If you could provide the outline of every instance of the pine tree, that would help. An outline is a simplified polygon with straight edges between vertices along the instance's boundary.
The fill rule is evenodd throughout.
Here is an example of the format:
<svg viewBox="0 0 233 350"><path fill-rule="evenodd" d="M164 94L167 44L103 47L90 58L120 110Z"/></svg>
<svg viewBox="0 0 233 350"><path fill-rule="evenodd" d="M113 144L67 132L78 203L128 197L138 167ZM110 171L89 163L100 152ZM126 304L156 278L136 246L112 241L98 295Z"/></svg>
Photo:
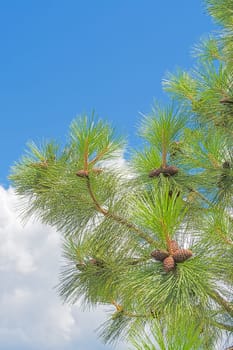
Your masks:
<svg viewBox="0 0 233 350"><path fill-rule="evenodd" d="M125 147L125 143L108 124L100 119L83 115L72 122L66 147L62 148L55 142L49 142L40 146L29 144L29 150L12 169L11 180L24 205L22 216L34 215L46 223L55 227L62 233L64 255L66 263L61 272L60 295L66 302L75 303L80 297L86 306L110 305L114 311L108 321L101 327L100 332L105 342L113 342L121 338L130 340L135 349L162 350L173 350L222 349L221 340L230 339L233 329L233 304L232 299L233 277L233 218L232 214L233 170L232 136L233 128L233 0L207 0L207 9L220 26L220 32L201 40L193 51L196 58L195 68L188 72L181 70L167 76L162 85L171 97L171 105L163 107L156 103L150 115L143 116L139 132L144 144L123 166L118 166L118 159Z"/></svg>

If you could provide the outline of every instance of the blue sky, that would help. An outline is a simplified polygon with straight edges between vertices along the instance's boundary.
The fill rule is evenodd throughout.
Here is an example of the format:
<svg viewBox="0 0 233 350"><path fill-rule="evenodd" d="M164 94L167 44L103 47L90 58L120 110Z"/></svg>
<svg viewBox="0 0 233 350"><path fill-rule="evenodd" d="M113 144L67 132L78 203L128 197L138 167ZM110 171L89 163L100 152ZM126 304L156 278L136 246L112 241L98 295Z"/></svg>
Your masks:
<svg viewBox="0 0 233 350"><path fill-rule="evenodd" d="M17 200L7 181L10 166L21 156L27 141L32 140L57 139L64 143L70 122L78 115L85 112L90 113L94 108L98 115L114 124L119 131L128 137L131 146L137 146L136 126L140 118L139 112L148 113L155 98L166 102L166 95L162 92L161 81L167 71L173 71L178 67L186 69L194 65L190 53L193 44L197 43L200 37L217 28L207 15L202 0L165 0L161 1L149 0L97 0L76 0L0 1L0 43L1 47L0 64L1 75L0 82L1 148L0 189L1 208L0 217L0 272L4 287L0 293L0 348L10 350L62 349L71 350L98 350L111 349L97 341L93 330L104 317L101 310L91 315L81 313L79 306L62 305L53 288L56 284L59 268L60 250L59 235L53 230L38 223L31 223L24 228L19 221L15 209ZM117 350L127 349L122 345Z"/></svg>
<svg viewBox="0 0 233 350"><path fill-rule="evenodd" d="M147 0L120 0L114 1L104 0L92 1L62 0L20 1L12 0L10 1L0 1L0 43L1 47L0 64L1 73L0 86L0 97L1 133L0 144L1 154L0 185L9 186L6 178L9 173L9 167L21 156L27 141L55 138L64 141L70 121L82 112L90 113L94 109L99 116L113 122L121 133L127 135L132 146L137 142L135 136L135 127L139 118L139 112L149 113L154 98L161 100L166 99L161 87L161 81L167 71L174 71L175 67L189 68L193 63L190 54L191 46L198 41L200 36L207 34L214 28L212 20L206 14L202 0L165 0L161 1Z"/></svg>

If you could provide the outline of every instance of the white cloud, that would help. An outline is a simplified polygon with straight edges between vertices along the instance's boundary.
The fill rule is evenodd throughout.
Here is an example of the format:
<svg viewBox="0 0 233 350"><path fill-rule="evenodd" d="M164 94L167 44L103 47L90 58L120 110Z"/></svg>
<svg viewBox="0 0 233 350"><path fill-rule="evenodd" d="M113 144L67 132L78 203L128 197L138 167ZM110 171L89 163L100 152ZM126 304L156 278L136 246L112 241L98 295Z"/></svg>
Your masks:
<svg viewBox="0 0 233 350"><path fill-rule="evenodd" d="M55 230L38 222L29 222L23 226L18 216L17 208L19 199L16 197L12 188L6 190L0 186L0 200L1 204L0 219L0 274L1 278L0 299L0 348L7 350L21 350L54 349L99 350L110 349L109 345L105 347L98 339L94 331L106 317L102 309L92 312L82 312L79 305L70 306L62 303L54 287L58 284L59 264L61 259L60 242L60 236Z"/></svg>

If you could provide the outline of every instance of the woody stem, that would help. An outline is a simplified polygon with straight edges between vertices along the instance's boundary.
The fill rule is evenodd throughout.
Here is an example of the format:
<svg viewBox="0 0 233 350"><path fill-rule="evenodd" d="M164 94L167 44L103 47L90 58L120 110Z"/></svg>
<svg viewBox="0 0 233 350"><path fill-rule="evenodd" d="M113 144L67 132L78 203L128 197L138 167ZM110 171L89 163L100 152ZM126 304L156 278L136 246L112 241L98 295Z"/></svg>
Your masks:
<svg viewBox="0 0 233 350"><path fill-rule="evenodd" d="M167 164L166 165L167 161L167 149L165 139L164 130L162 133L162 167L165 168Z"/></svg>
<svg viewBox="0 0 233 350"><path fill-rule="evenodd" d="M134 313L124 310L123 306L119 304L114 300L111 301L111 302L115 307L117 312L121 312L125 315L124 316L128 317L132 317L132 318L134 317L139 318L137 317L141 318L140 317L146 318L151 317L155 318L155 315L153 311L149 312L151 313L144 314L140 314Z"/></svg>
<svg viewBox="0 0 233 350"><path fill-rule="evenodd" d="M96 208L98 212L104 215L104 216L112 219L120 224L124 225L125 226L129 229L135 232L144 240L148 243L152 245L155 245L156 241L152 239L149 235L144 232L139 228L135 225L127 221L126 219L119 216L103 208L102 207L99 203L97 199L92 190L90 180L89 178L86 178L88 191Z"/></svg>
<svg viewBox="0 0 233 350"><path fill-rule="evenodd" d="M213 291L209 293L209 295L211 298L225 309L225 311L227 311L230 316L233 317L233 304L224 299L222 296L215 291Z"/></svg>
<svg viewBox="0 0 233 350"><path fill-rule="evenodd" d="M162 227L165 237L167 247L169 254L172 254L171 245L171 239L169 233L168 233L166 225L162 219L161 223Z"/></svg>
<svg viewBox="0 0 233 350"><path fill-rule="evenodd" d="M101 159L106 153L109 149L109 147L104 148L100 153L99 153L95 156L96 157L92 159L89 163L91 165L95 164L95 163Z"/></svg>
<svg viewBox="0 0 233 350"><path fill-rule="evenodd" d="M213 320L212 324L217 327L221 329L227 330L228 331L233 332L233 326L226 324L225 324L218 322L214 322Z"/></svg>
<svg viewBox="0 0 233 350"><path fill-rule="evenodd" d="M88 136L85 141L84 156L84 170L87 171L88 169L88 164L89 148L89 143Z"/></svg>

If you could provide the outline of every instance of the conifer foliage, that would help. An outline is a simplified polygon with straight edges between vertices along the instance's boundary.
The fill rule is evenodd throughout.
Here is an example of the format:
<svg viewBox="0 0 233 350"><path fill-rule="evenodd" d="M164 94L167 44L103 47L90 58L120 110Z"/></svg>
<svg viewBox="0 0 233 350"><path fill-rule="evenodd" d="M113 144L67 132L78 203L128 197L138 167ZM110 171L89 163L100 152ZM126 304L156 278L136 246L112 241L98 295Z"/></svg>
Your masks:
<svg viewBox="0 0 233 350"><path fill-rule="evenodd" d="M233 185L233 154L232 150L233 116L233 0L207 0L206 4L210 13L220 26L220 32L201 40L192 51L196 57L196 67L188 73L180 70L167 76L162 84L173 100L170 106L155 105L150 115L143 116L139 132L144 146L133 153L131 159L120 166L118 160L125 147L125 143L108 124L100 119L83 115L72 122L68 141L64 149L53 141L39 146L30 143L28 151L12 169L11 180L24 205L22 216L34 215L44 222L57 228L62 233L65 264L62 268L59 293L66 302L75 303L80 297L86 306L109 305L112 313L109 319L99 330L105 342L113 342L121 338L129 340L135 349L188 350L220 349L231 345L231 336L233 329L233 304L232 299L233 277L233 222L232 207Z"/></svg>

